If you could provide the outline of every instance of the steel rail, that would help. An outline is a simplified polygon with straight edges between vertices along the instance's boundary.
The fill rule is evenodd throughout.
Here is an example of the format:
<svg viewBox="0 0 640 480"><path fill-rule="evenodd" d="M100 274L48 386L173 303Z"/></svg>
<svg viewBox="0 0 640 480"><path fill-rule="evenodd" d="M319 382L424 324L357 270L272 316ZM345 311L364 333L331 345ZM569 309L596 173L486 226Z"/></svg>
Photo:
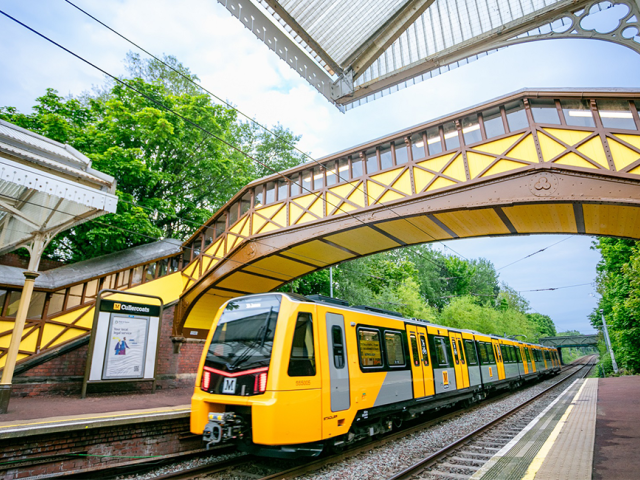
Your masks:
<svg viewBox="0 0 640 480"><path fill-rule="evenodd" d="M348 459L375 448L379 447L407 436L413 433L424 430L446 421L509 397L514 392L505 392L469 408L455 411L445 415L423 422L418 425L405 429L389 435L385 435L382 439L370 441L363 445L359 445L344 452L340 453L299 466L267 476L261 478L260 480L278 480L294 478L301 475L311 472L332 464ZM580 369L557 382L549 388L553 388L585 367L581 364L574 363L569 365L563 366L563 372L580 365ZM543 393L549 390L547 388Z"/></svg>
<svg viewBox="0 0 640 480"><path fill-rule="evenodd" d="M581 365L581 368L570 374L564 378L523 403L461 438L455 441L433 454L389 478L386 480L405 480L410 478L437 463L438 461L447 457L457 449L466 444L471 440L502 422L512 415L538 399L587 367L589 367L583 378L589 373L595 364L590 362L596 356L591 356L590 360Z"/></svg>
<svg viewBox="0 0 640 480"><path fill-rule="evenodd" d="M411 427L406 428L377 440L370 440L340 453L323 458L270 475L261 478L260 480L271 480L292 478L353 457L372 449L397 440L413 433L418 432L459 416L499 401L510 396L514 392L503 392L467 409L458 409L454 411L420 423ZM156 476L153 480L186 480L220 472L241 465L256 461L258 459L251 455L241 455L236 457L213 463L189 468ZM583 368L583 364L574 363L562 367L562 373L577 366ZM577 370L548 388L553 388L575 374ZM116 466L119 471L118 476L126 475L127 471ZM131 465L135 467L144 468L144 461L137 465ZM158 459L153 462L148 462L150 467L154 467ZM170 459L173 461L180 460L180 457ZM232 446L225 446L225 450Z"/></svg>

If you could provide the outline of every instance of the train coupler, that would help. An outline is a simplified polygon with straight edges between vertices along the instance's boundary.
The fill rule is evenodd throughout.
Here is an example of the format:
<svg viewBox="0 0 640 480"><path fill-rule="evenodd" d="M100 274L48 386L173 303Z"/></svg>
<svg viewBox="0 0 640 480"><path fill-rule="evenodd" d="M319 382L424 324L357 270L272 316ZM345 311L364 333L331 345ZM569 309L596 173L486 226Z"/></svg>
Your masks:
<svg viewBox="0 0 640 480"><path fill-rule="evenodd" d="M213 445L243 438L243 431L244 421L242 417L232 412L217 413L213 412L208 415L209 421L204 429L203 436L203 440L206 444L207 451Z"/></svg>

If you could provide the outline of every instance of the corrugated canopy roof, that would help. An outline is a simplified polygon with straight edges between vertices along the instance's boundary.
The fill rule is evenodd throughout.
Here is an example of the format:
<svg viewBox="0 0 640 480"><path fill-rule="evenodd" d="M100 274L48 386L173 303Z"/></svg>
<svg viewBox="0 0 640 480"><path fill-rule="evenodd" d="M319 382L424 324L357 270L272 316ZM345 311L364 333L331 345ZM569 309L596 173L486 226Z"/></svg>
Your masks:
<svg viewBox="0 0 640 480"><path fill-rule="evenodd" d="M37 233L47 237L47 241L59 232L103 214L115 212L117 204L115 192L115 180L110 176L92 169L90 159L69 146L64 145L4 121L0 120L0 254L31 244Z"/></svg>
<svg viewBox="0 0 640 480"><path fill-rule="evenodd" d="M222 4L263 42L331 101L343 110L367 102L470 62L506 46L535 39L585 36L623 43L640 53L640 36L626 38L582 30L582 19L614 5L609 2L594 3L586 0L418 0L217 0ZM624 19L628 25L638 25L638 5L625 0L630 11Z"/></svg>

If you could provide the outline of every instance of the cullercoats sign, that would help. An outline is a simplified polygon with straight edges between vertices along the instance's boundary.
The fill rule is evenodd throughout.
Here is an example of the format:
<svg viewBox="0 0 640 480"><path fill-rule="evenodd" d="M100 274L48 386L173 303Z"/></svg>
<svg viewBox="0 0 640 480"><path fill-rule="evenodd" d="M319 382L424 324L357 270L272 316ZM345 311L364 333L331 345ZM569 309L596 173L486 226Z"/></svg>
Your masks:
<svg viewBox="0 0 640 480"><path fill-rule="evenodd" d="M100 304L100 311L105 312L119 313L136 314L147 316L160 317L160 305L150 305L135 303L128 303L112 301L103 299Z"/></svg>
<svg viewBox="0 0 640 480"><path fill-rule="evenodd" d="M162 300L158 297L103 289L98 295L82 392L82 399L86 396L87 385L93 383L143 381L153 381L153 388L155 392L155 371L161 324ZM101 298L106 293L117 294L117 300L109 300ZM140 303L129 300L147 300L151 303Z"/></svg>

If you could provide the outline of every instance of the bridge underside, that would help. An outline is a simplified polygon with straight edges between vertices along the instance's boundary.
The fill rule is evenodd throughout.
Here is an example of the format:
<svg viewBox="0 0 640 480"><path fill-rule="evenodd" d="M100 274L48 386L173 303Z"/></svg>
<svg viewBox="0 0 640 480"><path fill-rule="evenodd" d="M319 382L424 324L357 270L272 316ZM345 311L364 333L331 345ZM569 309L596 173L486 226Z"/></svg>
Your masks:
<svg viewBox="0 0 640 480"><path fill-rule="evenodd" d="M559 93L536 93L537 97L549 95L548 111L527 101L532 92L521 93L395 135L343 152L319 161L320 167L308 164L283 173L285 180L268 177L246 187L185 244L186 251L194 250L189 263L182 271L186 284L179 303L173 331L177 335L202 337L206 335L217 308L226 300L240 295L270 291L298 277L341 262L400 247L449 239L501 235L556 234L602 235L640 239L640 120L634 101L619 99L624 110L598 111L596 99L584 100L586 93L579 94L587 109L571 111ZM501 111L505 134L489 137L489 108ZM495 106L520 97L523 123L516 129L508 106ZM591 119L593 126L572 126L573 116ZM621 129L611 124L606 115L629 120ZM558 113L557 124L542 123L543 114ZM296 187L296 181L306 182L308 172L308 191ZM441 142L442 150L430 155L436 141ZM341 178L343 159L350 170ZM336 173L340 181L329 181Z"/></svg>
<svg viewBox="0 0 640 480"><path fill-rule="evenodd" d="M182 309L195 303L189 313L186 328L208 330L213 314L222 303L235 296L272 290L298 277L334 264L391 249L441 240L486 236L540 234L572 234L605 235L640 239L640 182L618 183L604 180L579 172L537 168L498 180L398 206L391 211L384 209L341 218L330 222L302 227L285 235L278 233L249 242L220 264L216 270L201 280L195 289L182 299ZM556 185L555 195L545 198L536 197L536 186L545 180ZM182 325L177 325L178 331L182 333ZM584 191L593 192L591 198Z"/></svg>

